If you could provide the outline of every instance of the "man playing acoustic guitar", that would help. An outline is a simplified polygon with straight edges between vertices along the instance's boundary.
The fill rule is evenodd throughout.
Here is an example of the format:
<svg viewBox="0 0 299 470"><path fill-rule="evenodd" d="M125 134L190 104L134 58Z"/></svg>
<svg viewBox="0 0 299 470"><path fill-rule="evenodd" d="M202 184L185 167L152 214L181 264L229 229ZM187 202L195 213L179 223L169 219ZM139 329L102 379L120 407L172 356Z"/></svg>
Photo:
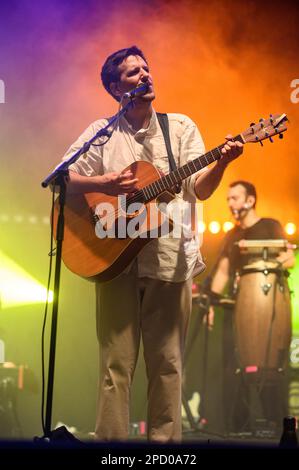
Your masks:
<svg viewBox="0 0 299 470"><path fill-rule="evenodd" d="M199 241L196 233L189 236L185 232L181 237L165 237L150 240L120 275L106 282L96 284L97 306L97 323L100 369L96 429L96 437L101 440L124 440L128 437L130 388L137 360L140 341L142 337L148 384L148 439L160 442L179 441L181 437L181 392L182 360L188 322L191 309L191 294L192 274L196 268L198 273L205 268L199 254ZM116 52L108 57L102 69L102 82L108 93L119 102L123 103L125 94L143 84L147 85L144 93L135 96L134 104L124 117L120 118L111 136L104 145L92 145L86 154L70 167L67 189L68 195L99 192L108 195L134 195L144 183L130 170L123 171L131 163L143 161L149 162L164 174L169 173L169 160L163 133L156 113L152 106L155 95L153 81L146 58L140 49L134 46ZM197 172L185 179L175 197L179 201L195 205L196 199L205 200L213 193L219 184L226 166L243 152L242 142L235 142L228 136L215 165L211 168ZM190 118L181 114L168 114L169 132L172 151L177 168L204 154L204 144L197 128ZM90 125L68 151L65 158L70 156L107 123L107 119L100 119Z"/></svg>

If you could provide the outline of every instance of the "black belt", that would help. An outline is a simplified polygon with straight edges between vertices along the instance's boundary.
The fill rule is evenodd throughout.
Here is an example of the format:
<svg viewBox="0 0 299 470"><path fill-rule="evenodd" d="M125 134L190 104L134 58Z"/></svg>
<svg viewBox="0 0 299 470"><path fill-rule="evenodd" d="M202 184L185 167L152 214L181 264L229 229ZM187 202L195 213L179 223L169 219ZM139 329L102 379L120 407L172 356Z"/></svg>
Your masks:
<svg viewBox="0 0 299 470"><path fill-rule="evenodd" d="M253 268L243 268L239 271L239 275L241 276L245 274L256 273L262 273L265 275L272 273L276 274L280 276L285 275L283 276L287 277L289 276L289 272L280 268L275 268L271 267L267 268L268 267L262 268L257 268L251 267Z"/></svg>

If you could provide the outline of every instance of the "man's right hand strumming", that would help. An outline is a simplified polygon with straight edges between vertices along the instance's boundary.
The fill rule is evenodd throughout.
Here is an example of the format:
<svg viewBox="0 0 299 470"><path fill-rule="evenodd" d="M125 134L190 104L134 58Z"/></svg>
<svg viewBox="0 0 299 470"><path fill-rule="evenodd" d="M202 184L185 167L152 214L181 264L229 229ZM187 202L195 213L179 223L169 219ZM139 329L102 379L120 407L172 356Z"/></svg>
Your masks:
<svg viewBox="0 0 299 470"><path fill-rule="evenodd" d="M72 171L69 172L68 185L68 193L73 194L93 192L100 192L111 195L128 194L136 192L137 188L136 186L138 179L133 177L133 173L129 170L121 173L113 172L102 175L90 176L84 176Z"/></svg>
<svg viewBox="0 0 299 470"><path fill-rule="evenodd" d="M100 181L99 184L101 188L100 191L110 195L114 195L134 193L137 189L136 184L138 182L138 178L133 178L133 173L129 170L125 171L127 172L121 173L113 172L105 174L99 177Z"/></svg>

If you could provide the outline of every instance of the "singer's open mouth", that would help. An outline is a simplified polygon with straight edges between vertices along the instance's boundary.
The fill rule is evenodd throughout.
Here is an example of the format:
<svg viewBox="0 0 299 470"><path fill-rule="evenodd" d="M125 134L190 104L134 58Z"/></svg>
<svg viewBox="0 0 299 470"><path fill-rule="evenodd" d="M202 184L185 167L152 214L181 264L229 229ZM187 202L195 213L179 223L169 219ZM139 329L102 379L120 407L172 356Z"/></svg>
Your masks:
<svg viewBox="0 0 299 470"><path fill-rule="evenodd" d="M148 85L148 90L147 93L148 91L153 89L153 83L149 82L146 82L144 83ZM141 85L145 84L142 82L139 84L138 85L138 86Z"/></svg>

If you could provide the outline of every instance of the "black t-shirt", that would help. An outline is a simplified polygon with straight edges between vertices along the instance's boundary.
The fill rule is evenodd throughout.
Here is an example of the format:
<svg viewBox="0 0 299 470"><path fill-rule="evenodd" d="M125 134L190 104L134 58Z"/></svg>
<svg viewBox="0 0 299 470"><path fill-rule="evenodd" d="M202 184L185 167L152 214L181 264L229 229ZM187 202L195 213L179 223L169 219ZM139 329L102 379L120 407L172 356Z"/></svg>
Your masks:
<svg viewBox="0 0 299 470"><path fill-rule="evenodd" d="M278 239L285 239L285 235L282 226L277 220L269 218L262 218L252 226L244 229L237 225L230 231L227 234L224 240L224 246L221 254L221 258L228 257L230 266L230 275L233 276L237 270L238 270L248 263L248 255L240 255L240 248L234 243L242 239L253 240Z"/></svg>

